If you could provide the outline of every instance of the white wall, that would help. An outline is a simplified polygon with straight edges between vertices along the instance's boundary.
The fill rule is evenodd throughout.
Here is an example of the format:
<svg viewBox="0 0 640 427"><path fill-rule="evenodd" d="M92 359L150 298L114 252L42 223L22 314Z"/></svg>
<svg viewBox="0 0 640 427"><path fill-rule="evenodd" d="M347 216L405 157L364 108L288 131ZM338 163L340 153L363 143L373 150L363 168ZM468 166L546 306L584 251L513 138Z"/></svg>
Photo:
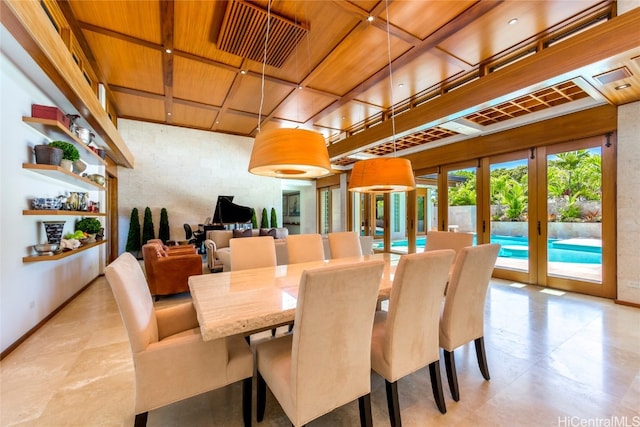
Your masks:
<svg viewBox="0 0 640 427"><path fill-rule="evenodd" d="M617 274L618 300L640 304L640 271L638 267L638 242L640 242L640 191L640 175L638 168L640 161L640 102L636 102L618 107L617 186L617 249L618 269Z"/></svg>
<svg viewBox="0 0 640 427"><path fill-rule="evenodd" d="M32 147L45 141L44 137L22 122L22 116L31 116L31 104L56 105L19 70L8 58L3 51L0 55L0 185L1 189L0 206L0 345L2 352L20 338L90 281L97 277L100 271L100 258L104 252L105 244L67 258L55 261L23 263L21 258L31 254L31 245L46 241L42 220L53 219L66 221L64 232L72 231L77 216L42 217L22 215L22 210L29 209L31 197L51 197L78 190L23 169L21 163L34 163ZM97 192L90 192L90 199L97 200ZM88 167L87 173L101 172Z"/></svg>
<svg viewBox="0 0 640 427"><path fill-rule="evenodd" d="M276 209L280 225L282 221L281 185L279 179L253 175L246 171L254 139L230 135L122 119L117 122L119 132L136 159L134 169L118 167L119 231L119 253L124 252L128 233L131 210L137 206L142 227L144 211L147 206L151 209L156 237L158 232L160 212L163 207L167 209L172 239L185 239L183 224L188 223L193 227L204 222L205 218L212 217L218 195L233 195L235 204L255 208L259 225L263 207L269 214L272 207Z"/></svg>

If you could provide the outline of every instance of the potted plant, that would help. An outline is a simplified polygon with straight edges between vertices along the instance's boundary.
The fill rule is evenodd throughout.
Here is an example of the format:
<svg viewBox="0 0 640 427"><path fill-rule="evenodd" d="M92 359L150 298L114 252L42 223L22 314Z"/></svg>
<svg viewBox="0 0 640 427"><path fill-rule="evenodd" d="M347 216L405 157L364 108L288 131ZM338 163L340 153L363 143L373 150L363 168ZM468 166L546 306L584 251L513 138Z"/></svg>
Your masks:
<svg viewBox="0 0 640 427"><path fill-rule="evenodd" d="M75 224L75 231L79 230L90 236L89 237L89 242L95 239L95 235L101 230L102 226L100 221L96 218L87 217L80 220Z"/></svg>
<svg viewBox="0 0 640 427"><path fill-rule="evenodd" d="M80 156L78 149L71 143L64 141L52 141L48 146L58 148L63 151L61 165L62 167L71 171L73 170L73 162L79 160Z"/></svg>

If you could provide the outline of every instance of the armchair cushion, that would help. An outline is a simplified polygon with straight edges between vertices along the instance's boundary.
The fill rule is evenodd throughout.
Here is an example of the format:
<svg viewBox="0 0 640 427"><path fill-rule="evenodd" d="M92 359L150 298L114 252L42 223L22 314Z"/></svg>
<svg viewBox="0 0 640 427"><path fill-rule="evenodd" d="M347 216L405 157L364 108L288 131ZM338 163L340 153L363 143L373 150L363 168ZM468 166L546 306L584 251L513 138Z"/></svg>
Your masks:
<svg viewBox="0 0 640 427"><path fill-rule="evenodd" d="M232 234L233 238L252 237L253 237L253 234L252 229L243 229L245 230L237 229L233 229Z"/></svg>
<svg viewBox="0 0 640 427"><path fill-rule="evenodd" d="M259 231L259 236L271 236L274 238L276 238L276 229L274 228L266 229L268 228L260 228Z"/></svg>

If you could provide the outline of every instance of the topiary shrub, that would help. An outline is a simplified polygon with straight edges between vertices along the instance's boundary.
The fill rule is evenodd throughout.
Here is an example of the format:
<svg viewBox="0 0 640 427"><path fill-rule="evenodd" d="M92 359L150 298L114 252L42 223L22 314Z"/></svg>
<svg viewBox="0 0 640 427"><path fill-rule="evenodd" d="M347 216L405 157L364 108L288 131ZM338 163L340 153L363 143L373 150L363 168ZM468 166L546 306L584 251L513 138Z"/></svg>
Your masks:
<svg viewBox="0 0 640 427"><path fill-rule="evenodd" d="M158 237L166 244L169 239L170 241L170 230L168 218L168 214L166 208L161 208Z"/></svg>
<svg viewBox="0 0 640 427"><path fill-rule="evenodd" d="M154 228L151 211L149 207L146 207L143 221L142 238L142 243L145 244L150 240L155 238Z"/></svg>
<svg viewBox="0 0 640 427"><path fill-rule="evenodd" d="M263 208L261 218L261 228L269 228L269 220L266 208Z"/></svg>
<svg viewBox="0 0 640 427"><path fill-rule="evenodd" d="M271 228L276 228L278 227L277 222L277 215L276 211L274 207L272 207L270 213L270 224Z"/></svg>
<svg viewBox="0 0 640 427"><path fill-rule="evenodd" d="M130 218L130 222L126 246L125 249L128 252L132 253L137 258L139 254L141 247L141 233L140 226L138 209L133 207Z"/></svg>
<svg viewBox="0 0 640 427"><path fill-rule="evenodd" d="M258 227L256 215L256 213L255 209L252 209L252 216L251 220L252 226L253 229L257 229Z"/></svg>

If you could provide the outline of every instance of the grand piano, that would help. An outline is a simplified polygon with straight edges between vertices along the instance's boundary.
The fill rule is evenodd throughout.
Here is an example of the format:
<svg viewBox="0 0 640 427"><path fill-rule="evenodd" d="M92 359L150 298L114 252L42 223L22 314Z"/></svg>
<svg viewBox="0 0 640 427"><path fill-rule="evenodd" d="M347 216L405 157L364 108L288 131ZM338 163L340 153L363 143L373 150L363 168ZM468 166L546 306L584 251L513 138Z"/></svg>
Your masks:
<svg viewBox="0 0 640 427"><path fill-rule="evenodd" d="M250 207L243 206L233 203L234 196L218 196L213 218L211 225L205 227L205 233L207 230L220 229L241 228L239 224L245 224L250 223L253 215L254 209Z"/></svg>

